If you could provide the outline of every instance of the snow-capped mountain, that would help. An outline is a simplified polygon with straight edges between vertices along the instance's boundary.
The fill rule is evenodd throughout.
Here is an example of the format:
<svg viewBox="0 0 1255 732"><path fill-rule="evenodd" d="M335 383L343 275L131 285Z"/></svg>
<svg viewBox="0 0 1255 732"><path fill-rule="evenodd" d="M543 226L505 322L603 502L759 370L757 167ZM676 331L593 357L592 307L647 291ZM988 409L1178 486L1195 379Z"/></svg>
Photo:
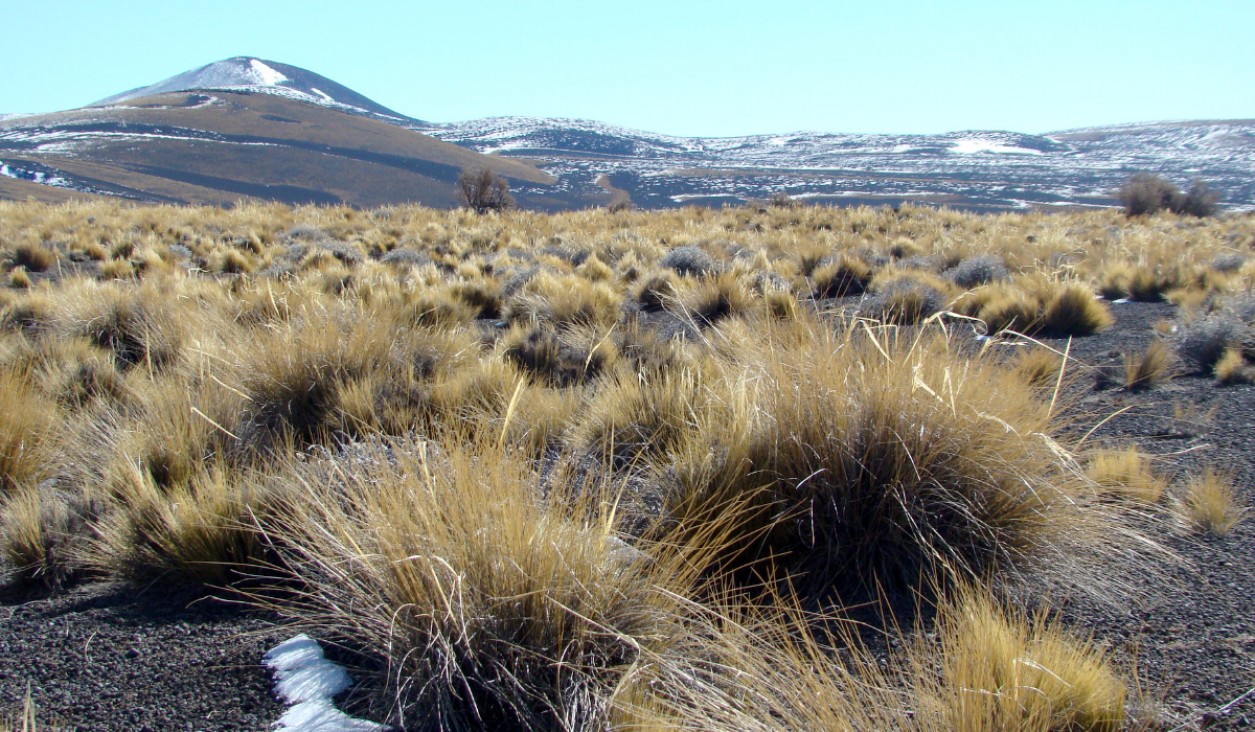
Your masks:
<svg viewBox="0 0 1255 732"><path fill-rule="evenodd" d="M385 107L330 79L298 67L252 57L241 56L218 61L147 86L141 87L101 100L90 106L107 106L164 93L199 90L229 90L272 94L352 112L375 115L401 122L417 122Z"/></svg>
<svg viewBox="0 0 1255 732"><path fill-rule="evenodd" d="M488 166L506 175L521 205L548 210L599 205L628 198L641 208L736 204L781 193L803 200L843 205L915 202L980 210L1114 205L1114 190L1134 172L1160 173L1183 187L1196 178L1208 182L1229 209L1255 211L1255 120L1160 122L1030 134L1005 131L965 131L931 135L850 134L807 132L716 138L668 136L587 120L527 117L498 117L446 124L425 122L397 113L325 77L297 67L253 57L236 56L101 101L89 107L52 114L0 116L0 197L24 197L52 190L158 201L230 202L241 196L298 202L338 202L365 205L416 201L437 206L454 205L453 183L462 168Z"/></svg>

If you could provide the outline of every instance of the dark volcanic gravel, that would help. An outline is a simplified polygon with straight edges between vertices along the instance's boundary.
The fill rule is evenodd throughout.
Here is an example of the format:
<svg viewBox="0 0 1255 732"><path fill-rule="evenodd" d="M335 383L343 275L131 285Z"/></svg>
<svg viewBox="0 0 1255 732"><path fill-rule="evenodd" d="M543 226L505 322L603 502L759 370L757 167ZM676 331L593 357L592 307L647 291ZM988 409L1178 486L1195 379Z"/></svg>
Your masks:
<svg viewBox="0 0 1255 732"><path fill-rule="evenodd" d="M146 590L115 584L98 584L81 587L50 598L28 599L5 597L0 610L0 710L20 710L29 685L42 729L168 732L172 730L267 730L284 710L273 698L270 676L260 663L264 652L288 637L263 618L243 614L238 608L209 601L194 602L196 595L172 593L159 585Z"/></svg>
<svg viewBox="0 0 1255 732"><path fill-rule="evenodd" d="M29 685L42 720L69 730L266 730L284 711L272 698L270 678L260 664L264 652L290 635L263 618L242 613L238 608L171 594L159 585L146 590L116 585L89 585L49 598L0 597L0 711L18 709ZM1062 608L1067 622L1111 647L1125 663L1136 654L1139 677L1161 700L1153 714L1163 730L1223 730L1255 728L1255 692L1243 697L1255 687L1255 518L1249 518L1226 537L1207 537L1165 524L1156 538L1180 556L1180 564L1141 578L1132 601L1118 607L1080 599ZM1082 431L1101 418L1125 410L1096 430L1090 440L1131 439L1158 458L1157 467L1169 476L1183 476L1208 463L1235 471L1244 504L1250 506L1255 478L1255 386L1219 387L1207 376L1181 376L1142 392L1131 393L1083 368L1076 387ZM1071 355L1088 366L1120 363L1124 353L1142 353L1154 337L1154 322L1175 316L1171 304L1114 304L1117 325L1103 334L1072 340ZM1066 341L1056 340L1049 343L1061 350Z"/></svg>

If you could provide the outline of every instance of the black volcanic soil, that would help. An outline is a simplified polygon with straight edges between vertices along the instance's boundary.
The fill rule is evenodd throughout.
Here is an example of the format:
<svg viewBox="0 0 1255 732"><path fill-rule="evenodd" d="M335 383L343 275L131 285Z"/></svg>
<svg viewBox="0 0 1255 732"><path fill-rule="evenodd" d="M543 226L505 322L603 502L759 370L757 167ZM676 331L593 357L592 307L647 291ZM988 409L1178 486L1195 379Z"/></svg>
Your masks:
<svg viewBox="0 0 1255 732"><path fill-rule="evenodd" d="M19 709L29 686L41 718L68 730L266 730L283 711L273 699L270 681L260 662L265 651L292 634L238 608L171 593L166 588L90 584L47 598L0 597L0 710ZM1067 622L1110 646L1125 663L1136 655L1138 676L1158 701L1149 712L1164 730L1231 730L1255 726L1255 520L1251 518L1224 537L1209 537L1166 525L1157 538L1181 558L1161 576L1144 576L1132 602L1116 607L1079 599L1062 608ZM1208 377L1184 375L1140 393L1130 393L1082 368L1077 390L1085 430L1102 417L1126 409L1094 432L1090 440L1133 439L1146 451L1161 457L1157 466L1168 475L1185 475L1207 463L1236 471L1244 504L1251 505L1255 474L1255 386L1219 387ZM1070 354L1088 366L1119 363L1124 353L1141 353L1154 337L1154 322L1175 315L1170 304L1114 304L1118 324L1103 334L1072 340ZM1066 341L1049 341L1062 350Z"/></svg>

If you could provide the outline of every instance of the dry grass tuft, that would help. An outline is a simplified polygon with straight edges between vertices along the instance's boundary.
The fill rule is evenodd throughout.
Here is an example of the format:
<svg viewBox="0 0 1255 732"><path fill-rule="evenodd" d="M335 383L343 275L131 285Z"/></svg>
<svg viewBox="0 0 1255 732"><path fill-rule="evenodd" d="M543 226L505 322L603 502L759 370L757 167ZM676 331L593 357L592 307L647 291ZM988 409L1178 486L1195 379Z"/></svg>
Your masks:
<svg viewBox="0 0 1255 732"><path fill-rule="evenodd" d="M1215 535L1225 535L1250 514L1250 508L1240 505L1233 477L1213 467L1208 467L1201 473L1191 478L1184 487L1184 493L1179 504L1180 513L1189 525Z"/></svg>
<svg viewBox="0 0 1255 732"><path fill-rule="evenodd" d="M0 371L0 498L20 486L32 486L52 473L55 441L54 429L57 423L57 409L54 403L37 391L31 380L22 374Z"/></svg>
<svg viewBox="0 0 1255 732"><path fill-rule="evenodd" d="M936 647L926 640L914 652L915 670L926 716L939 720L941 728L967 731L1030 730L1092 730L1111 732L1123 728L1127 688L1102 651L1091 641L1075 638L1042 610L1026 621L1015 616L988 596L967 588L939 608L936 624ZM934 654L940 652L940 677L930 678Z"/></svg>
<svg viewBox="0 0 1255 732"><path fill-rule="evenodd" d="M1150 458L1134 445L1123 448L1107 448L1096 450L1089 455L1086 467L1086 474L1108 495L1131 499L1148 504L1159 503L1167 488L1167 481L1152 470Z"/></svg>
<svg viewBox="0 0 1255 732"><path fill-rule="evenodd" d="M256 529L256 521L266 521L269 495L257 478L244 471L213 470L197 473L189 482L168 487L160 486L134 463L129 474L114 481L111 504L93 527L94 537L84 550L84 562L91 568L115 576L131 579L165 578L169 581L222 586L240 579L270 557L268 545Z"/></svg>
<svg viewBox="0 0 1255 732"><path fill-rule="evenodd" d="M1040 323L1040 332L1045 335L1058 336L1081 336L1093 334L1106 329L1114 323L1114 319L1105 303L1097 299L1088 288L1078 284L1063 284L1046 302Z"/></svg>
<svg viewBox="0 0 1255 732"><path fill-rule="evenodd" d="M1255 383L1255 369L1248 363L1241 348L1227 348L1222 355L1216 362L1213 368L1213 374L1218 384L1226 386Z"/></svg>
<svg viewBox="0 0 1255 732"><path fill-rule="evenodd" d="M1151 342L1144 353L1139 356L1127 354L1124 361L1125 377L1125 387L1131 391L1141 391L1163 382L1172 377L1175 364L1175 353L1166 341L1156 340Z"/></svg>
<svg viewBox="0 0 1255 732"><path fill-rule="evenodd" d="M300 472L288 492L282 519L273 530L296 581L309 588L278 608L296 621L319 628L324 637L348 641L385 670L382 681L396 698L395 721L413 723L421 713L424 723L440 729L497 728L557 729L594 728L608 713L606 701L624 668L665 635L675 614L671 596L660 587L682 587L689 572L656 556L652 562L617 538L612 494L590 486L577 493L559 475L543 480L530 458L486 440L453 439L440 448L428 443L391 445L387 450L370 450L359 460Z"/></svg>
<svg viewBox="0 0 1255 732"><path fill-rule="evenodd" d="M708 406L671 409L680 418L674 467L682 489L670 499L669 511L685 527L724 521L739 533L738 549L725 557L724 567L774 564L788 572L800 591L826 593L833 588L902 589L937 571L978 576L1058 554L1070 541L1105 543L1094 522L1110 519L1102 510L1085 508L1083 484L1058 444L1045 436L1052 432L1051 408L1021 378L989 360L968 358L941 336L899 337L895 332L851 331L839 336L816 322L798 322L728 336L735 361L704 392Z"/></svg>

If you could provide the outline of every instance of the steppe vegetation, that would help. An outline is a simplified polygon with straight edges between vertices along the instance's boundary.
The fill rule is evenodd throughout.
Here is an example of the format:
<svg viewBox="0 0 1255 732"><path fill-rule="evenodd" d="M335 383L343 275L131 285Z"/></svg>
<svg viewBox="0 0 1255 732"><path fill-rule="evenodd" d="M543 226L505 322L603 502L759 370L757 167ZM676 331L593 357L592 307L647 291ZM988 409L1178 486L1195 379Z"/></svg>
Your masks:
<svg viewBox="0 0 1255 732"><path fill-rule="evenodd" d="M1128 220L1117 211L979 216L944 210L784 207L544 214L240 205L230 209L0 203L0 544L10 582L53 588L95 577L201 585L271 610L352 651L392 721L443 729L817 729L1108 730L1154 726L1133 702L1141 681L1096 639L1062 625L1051 605L1076 594L1119 601L1129 577L1173 562L1163 531L1229 531L1244 513L1230 476L1212 468L1181 480L1132 446L1087 439L1104 418L1077 405L1095 370L1070 356L1068 343L1111 326L1110 300L1171 299L1181 312L1148 351L1127 354L1114 378L1128 389L1154 389L1178 372L1214 374L1217 389L1250 379L1255 359L1255 219L1157 216Z"/></svg>

